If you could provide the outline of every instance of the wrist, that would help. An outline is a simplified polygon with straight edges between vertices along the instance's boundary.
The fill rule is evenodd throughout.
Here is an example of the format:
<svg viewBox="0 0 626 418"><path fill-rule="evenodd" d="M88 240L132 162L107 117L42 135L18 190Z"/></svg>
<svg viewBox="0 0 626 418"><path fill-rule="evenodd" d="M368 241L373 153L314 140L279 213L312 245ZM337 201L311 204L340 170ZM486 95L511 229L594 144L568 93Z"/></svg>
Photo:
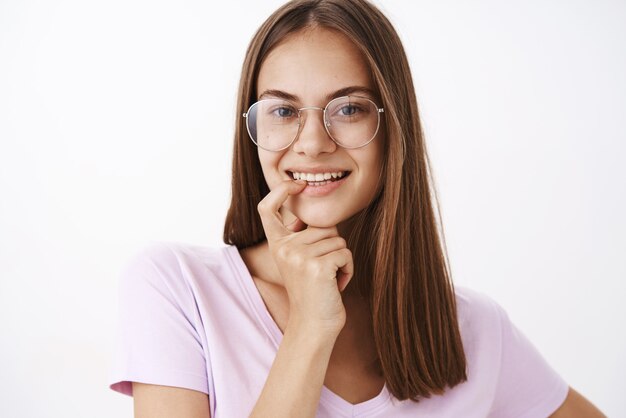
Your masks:
<svg viewBox="0 0 626 418"><path fill-rule="evenodd" d="M285 335L288 331L291 334L301 334L317 343L317 341L324 343L330 340L334 342L343 328L345 322L329 321L322 322L303 319L291 314L288 321L285 331Z"/></svg>

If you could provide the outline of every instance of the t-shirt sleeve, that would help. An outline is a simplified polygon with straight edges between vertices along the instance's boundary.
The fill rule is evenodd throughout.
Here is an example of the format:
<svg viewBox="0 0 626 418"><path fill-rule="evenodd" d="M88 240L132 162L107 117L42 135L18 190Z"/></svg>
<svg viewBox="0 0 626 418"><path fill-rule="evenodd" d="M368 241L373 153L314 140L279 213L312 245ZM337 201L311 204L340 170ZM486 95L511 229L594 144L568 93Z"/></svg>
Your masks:
<svg viewBox="0 0 626 418"><path fill-rule="evenodd" d="M199 331L202 327L193 291L175 252L165 243L155 243L133 256L122 270L119 281L119 294L117 342L109 377L110 389L132 397L132 382L187 388L208 394L208 368Z"/></svg>
<svg viewBox="0 0 626 418"><path fill-rule="evenodd" d="M499 316L502 330L501 362L496 394L489 416L495 418L534 418L549 417L564 401L570 387L563 379L547 362L525 335L513 324L505 310L494 301L495 306Z"/></svg>

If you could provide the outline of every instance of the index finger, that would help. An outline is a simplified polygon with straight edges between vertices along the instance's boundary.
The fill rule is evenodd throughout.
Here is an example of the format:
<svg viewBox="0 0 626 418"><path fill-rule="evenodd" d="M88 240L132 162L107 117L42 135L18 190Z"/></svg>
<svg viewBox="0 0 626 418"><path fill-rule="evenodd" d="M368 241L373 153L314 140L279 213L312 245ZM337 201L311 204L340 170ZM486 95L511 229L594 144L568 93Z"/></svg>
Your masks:
<svg viewBox="0 0 626 418"><path fill-rule="evenodd" d="M268 240L273 240L293 233L284 226L279 210L287 199L289 195L295 195L302 191L307 183L303 180L284 180L264 197L256 207L260 215L264 230Z"/></svg>

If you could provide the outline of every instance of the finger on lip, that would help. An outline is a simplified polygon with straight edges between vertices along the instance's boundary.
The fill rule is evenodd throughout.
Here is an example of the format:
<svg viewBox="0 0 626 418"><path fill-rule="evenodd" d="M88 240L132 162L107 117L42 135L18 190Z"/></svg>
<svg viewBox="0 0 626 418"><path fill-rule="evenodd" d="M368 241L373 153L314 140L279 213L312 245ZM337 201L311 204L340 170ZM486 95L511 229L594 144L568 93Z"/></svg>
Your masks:
<svg viewBox="0 0 626 418"><path fill-rule="evenodd" d="M266 196L270 201L272 210L277 213L279 209L285 202L290 195L294 195L300 193L304 189L302 186L308 183L304 180L285 180ZM273 196L271 195L276 194Z"/></svg>

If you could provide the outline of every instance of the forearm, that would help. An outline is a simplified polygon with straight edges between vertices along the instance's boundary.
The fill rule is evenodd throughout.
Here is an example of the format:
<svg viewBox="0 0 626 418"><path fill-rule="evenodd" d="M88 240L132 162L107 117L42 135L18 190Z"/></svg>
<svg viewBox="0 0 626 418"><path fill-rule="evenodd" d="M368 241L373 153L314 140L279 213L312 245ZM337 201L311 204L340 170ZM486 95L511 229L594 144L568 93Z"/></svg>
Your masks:
<svg viewBox="0 0 626 418"><path fill-rule="evenodd" d="M265 384L252 412L249 418L313 418L316 413L331 353L337 336L332 333L323 333L307 331L294 325L286 327L285 333Z"/></svg>
<svg viewBox="0 0 626 418"><path fill-rule="evenodd" d="M551 418L606 418L606 415L599 410L596 406L575 390L570 387L566 400L563 403L550 417Z"/></svg>

